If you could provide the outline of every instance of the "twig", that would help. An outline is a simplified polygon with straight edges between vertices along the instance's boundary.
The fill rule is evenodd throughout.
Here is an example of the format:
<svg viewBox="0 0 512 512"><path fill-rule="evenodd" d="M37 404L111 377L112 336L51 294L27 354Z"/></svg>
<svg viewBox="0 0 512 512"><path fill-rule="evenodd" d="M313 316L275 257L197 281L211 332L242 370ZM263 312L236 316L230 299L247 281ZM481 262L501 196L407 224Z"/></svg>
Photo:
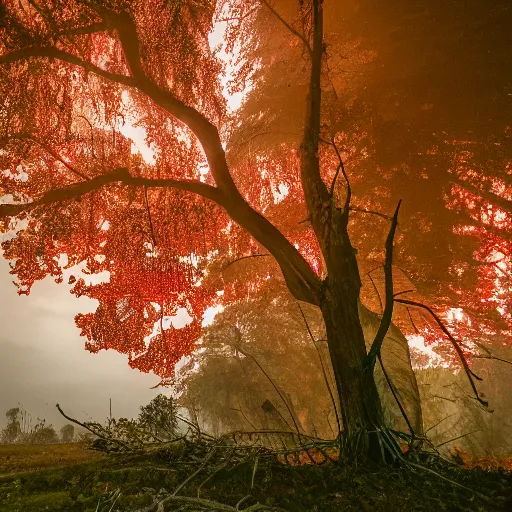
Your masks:
<svg viewBox="0 0 512 512"><path fill-rule="evenodd" d="M274 388L283 402L285 406L289 413L300 441L301 435L300 430L296 421L293 413L286 400L277 386L265 370L253 355L246 352L237 345L237 350L245 356L251 358L256 364Z"/></svg>
<svg viewBox="0 0 512 512"><path fill-rule="evenodd" d="M449 443L453 442L462 438L470 435L474 433L482 431L480 430L482 429L478 429L458 436L456 437L443 442L435 446L438 448Z"/></svg>
<svg viewBox="0 0 512 512"><path fill-rule="evenodd" d="M117 444L130 451L133 451L133 448L126 443L117 439L113 438L109 438L96 431L92 429L85 423L83 423L65 414L60 407L59 404L56 404L56 407L62 416L68 420L84 428L93 434L100 438L110 442Z"/></svg>
<svg viewBox="0 0 512 512"><path fill-rule="evenodd" d="M416 291L413 289L408 289L406 290L402 290L404 291L397 292L393 294L393 299L401 295L414 292Z"/></svg>
<svg viewBox="0 0 512 512"><path fill-rule="evenodd" d="M150 230L153 246L153 251L156 246L157 246L157 242L155 237L152 219L150 209L148 198L148 195L147 186L143 186L144 191L144 195L146 208L147 211Z"/></svg>
<svg viewBox="0 0 512 512"><path fill-rule="evenodd" d="M176 415L176 418L185 423L191 427L201 436L203 436L213 440L214 439L216 439L214 437L200 430L199 426L194 424L189 420L180 415Z"/></svg>
<svg viewBox="0 0 512 512"><path fill-rule="evenodd" d="M359 207L355 206L351 206L348 210L362 213L375 215L385 219L388 220L392 221L393 217L387 215L377 211L369 210Z"/></svg>
<svg viewBox="0 0 512 512"><path fill-rule="evenodd" d="M207 454L204 458L199 467L199 468L190 475L180 484L176 488L172 494L172 496L175 496L179 490L180 490L198 474L202 471L206 464L213 456L218 446L214 445Z"/></svg>
<svg viewBox="0 0 512 512"><path fill-rule="evenodd" d="M394 398L405 421L410 431L412 436L415 437L415 433L407 414L405 410L398 397L393 385L387 372L383 364L382 357L380 352L377 357L382 369L384 376Z"/></svg>
<svg viewBox="0 0 512 512"><path fill-rule="evenodd" d="M35 136L28 133L20 133L12 135L6 137L0 138L0 146L12 140L27 140L39 146L45 150L51 157L58 161L66 167L71 172L85 181L89 181L90 179L87 175L83 174L71 165L50 146Z"/></svg>
<svg viewBox="0 0 512 512"><path fill-rule="evenodd" d="M341 424L340 419L338 414L336 402L332 391L328 381L327 374L323 362L321 355L316 344L316 341L312 333L302 308L297 301L297 304L305 324L310 337L316 350L320 363L322 372L327 389L331 399L335 414L338 430L338 436L340 436L341 430Z"/></svg>
<svg viewBox="0 0 512 512"><path fill-rule="evenodd" d="M309 54L312 55L312 49L309 42L304 35L299 32L295 29L271 6L267 0L259 0L263 5L269 9L272 13L289 31L300 39L304 44Z"/></svg>
<svg viewBox="0 0 512 512"><path fill-rule="evenodd" d="M90 128L91 132L91 145L92 155L95 160L97 160L94 147L95 146L94 135L94 131L92 123L90 122L88 118L83 115L79 115L78 117L83 119L86 121Z"/></svg>
<svg viewBox="0 0 512 512"><path fill-rule="evenodd" d="M408 307L406 307L406 310L408 314L410 321L414 329L416 334L419 334L419 330L416 325L413 319L410 311Z"/></svg>
<svg viewBox="0 0 512 512"><path fill-rule="evenodd" d="M432 430L438 426L443 422L448 419L454 416L457 413L452 413L439 421L433 425L428 428L424 433L425 436L430 430Z"/></svg>
<svg viewBox="0 0 512 512"><path fill-rule="evenodd" d="M221 270L222 271L226 270L228 268L235 263L246 259L260 257L271 256L271 254L265 253L263 254L255 254L244 256L243 256L232 261L225 265Z"/></svg>
<svg viewBox="0 0 512 512"><path fill-rule="evenodd" d="M473 356L474 359L486 359L495 360L509 364L512 364L512 361L505 359L504 359L491 355L486 356L482 355L476 355L478 356Z"/></svg>
<svg viewBox="0 0 512 512"><path fill-rule="evenodd" d="M371 275L371 272L368 272L367 275L369 278L377 295L379 301L380 309L380 313L383 314L384 309L380 292L379 291L374 280Z"/></svg>
<svg viewBox="0 0 512 512"><path fill-rule="evenodd" d="M332 145L338 158L339 162L339 167L341 170L347 186L347 193L344 208L342 213L344 218L345 226L348 222L348 219L350 207L350 203L352 194L351 185L345 170L343 160L340 152L333 138ZM331 197L333 197L335 183L339 172L338 170L331 186Z"/></svg>

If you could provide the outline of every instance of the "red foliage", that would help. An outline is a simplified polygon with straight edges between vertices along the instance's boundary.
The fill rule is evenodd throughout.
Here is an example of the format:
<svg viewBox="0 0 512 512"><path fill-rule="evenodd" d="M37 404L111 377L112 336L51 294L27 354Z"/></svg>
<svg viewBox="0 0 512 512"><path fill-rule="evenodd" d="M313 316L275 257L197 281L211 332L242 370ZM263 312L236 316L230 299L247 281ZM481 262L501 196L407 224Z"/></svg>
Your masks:
<svg viewBox="0 0 512 512"><path fill-rule="evenodd" d="M223 303L239 300L266 287L268 277L282 279L271 257L252 270L243 265L226 269L230 261L266 253L265 249L234 223L217 204L193 193L172 188L170 180L214 186L215 180L205 161L206 147L202 147L190 129L170 115L164 102L155 100L161 91L171 94L183 111L193 110L221 129L222 142L227 140L229 123L219 81L223 66L209 48L208 35L212 28L215 4L220 13L223 2L169 2L165 0L93 2L47 0L39 10L37 4L7 0L0 7L0 194L10 203L42 202L38 206L0 219L0 232L7 233L18 227L17 235L2 244L21 294L29 294L32 283L51 275L58 283L67 277L75 295L91 297L100 303L95 313L77 316L76 323L87 340L88 351L114 349L129 356L130 366L169 378L181 356L190 354L201 333L201 321L206 309L220 303L217 291L224 290ZM287 144L276 144L274 150L256 153L252 161L240 161L230 152L234 181L249 204L265 216L294 244L316 273L322 276L323 270L318 243L308 221L300 180L298 153ZM512 321L510 284L510 244L498 235L511 229L510 218L477 195L455 187L448 206L465 211L480 227L460 228L465 234L480 238L480 250L474 256L480 265L478 284L471 290L460 288L461 307L489 321L488 329L495 328L495 316L509 328ZM361 254L362 268L382 259L374 229L356 220L351 228L368 254ZM125 168L133 179L158 181L159 185L143 186L113 181L86 193L72 194L75 188L113 174ZM331 184L338 162L331 146L323 145L320 155L325 182ZM361 145L368 135L362 130L346 138L344 157L363 160ZM185 308L193 321L183 329L164 328L164 318L174 316L180 308ZM137 136L152 150L147 162L132 149L132 142L125 134L137 127L141 129ZM250 15L251 2L234 2L233 15ZM241 91L250 72L244 67L231 85ZM338 206L343 204L344 184L340 176L336 190ZM510 200L510 190L494 184L496 196ZM229 25L228 49L236 43L236 27ZM362 173L352 176L354 185L364 182ZM205 278L220 269L218 280ZM364 288L367 297L373 295L373 288ZM63 190L69 191L67 198L57 195ZM404 322L405 329L412 333L411 324ZM86 283L79 273L91 276ZM386 188L381 197L392 196Z"/></svg>

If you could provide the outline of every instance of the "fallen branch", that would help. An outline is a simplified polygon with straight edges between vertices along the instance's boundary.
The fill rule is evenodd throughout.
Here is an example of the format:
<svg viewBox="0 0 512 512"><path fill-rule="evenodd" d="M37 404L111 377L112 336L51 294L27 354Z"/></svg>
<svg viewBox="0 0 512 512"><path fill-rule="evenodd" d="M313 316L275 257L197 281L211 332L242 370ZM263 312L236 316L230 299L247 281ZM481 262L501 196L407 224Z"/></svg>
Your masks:
<svg viewBox="0 0 512 512"><path fill-rule="evenodd" d="M108 442L112 442L121 446L125 449L129 451L134 450L128 444L120 440L112 438L108 438L99 432L91 428L87 423L83 423L65 414L60 407L59 404L56 404L56 408L57 408L61 415L69 421L78 425L84 428L99 438L104 440Z"/></svg>

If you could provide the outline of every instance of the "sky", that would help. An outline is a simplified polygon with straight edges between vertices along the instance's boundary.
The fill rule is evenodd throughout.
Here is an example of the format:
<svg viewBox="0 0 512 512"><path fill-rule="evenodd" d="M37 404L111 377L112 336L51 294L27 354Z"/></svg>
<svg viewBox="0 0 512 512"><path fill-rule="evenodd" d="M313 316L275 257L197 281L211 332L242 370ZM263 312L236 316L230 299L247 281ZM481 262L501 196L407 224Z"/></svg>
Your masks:
<svg viewBox="0 0 512 512"><path fill-rule="evenodd" d="M127 357L112 350L93 354L84 349L85 338L80 336L80 332L74 323L74 316L79 312L86 313L96 308L94 302L84 297L78 299L69 294L69 288L65 285L58 285L50 279L35 283L29 296L18 296L6 260L0 258L0 425L5 425L5 411L20 404L35 417L45 418L57 428L68 422L54 408L57 402L67 414L81 420L93 419L102 422L109 415L109 398L112 398L112 412L114 417L133 417L137 415L139 406L146 404L163 389L149 389L161 380L153 374L144 374L128 366Z"/></svg>

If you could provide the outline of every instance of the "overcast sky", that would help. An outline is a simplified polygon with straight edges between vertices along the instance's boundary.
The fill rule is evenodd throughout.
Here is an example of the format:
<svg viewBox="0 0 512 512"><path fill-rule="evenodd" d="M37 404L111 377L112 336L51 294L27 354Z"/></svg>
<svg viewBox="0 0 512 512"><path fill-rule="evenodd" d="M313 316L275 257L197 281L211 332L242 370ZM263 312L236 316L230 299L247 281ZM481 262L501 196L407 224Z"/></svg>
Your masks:
<svg viewBox="0 0 512 512"><path fill-rule="evenodd" d="M112 398L113 416L133 417L137 415L138 406L146 404L163 389L150 390L160 379L153 374L144 374L128 366L127 357L112 350L93 354L84 349L85 338L80 336L74 322L75 313L94 311L96 303L84 297L78 299L69 293L69 286L56 284L50 278L34 284L30 296L18 296L10 274L8 263L0 256L0 426L5 426L5 411L20 402L27 411L59 427L66 423L55 408L56 402L71 416L84 420L89 416L101 422L109 415L109 398Z"/></svg>

